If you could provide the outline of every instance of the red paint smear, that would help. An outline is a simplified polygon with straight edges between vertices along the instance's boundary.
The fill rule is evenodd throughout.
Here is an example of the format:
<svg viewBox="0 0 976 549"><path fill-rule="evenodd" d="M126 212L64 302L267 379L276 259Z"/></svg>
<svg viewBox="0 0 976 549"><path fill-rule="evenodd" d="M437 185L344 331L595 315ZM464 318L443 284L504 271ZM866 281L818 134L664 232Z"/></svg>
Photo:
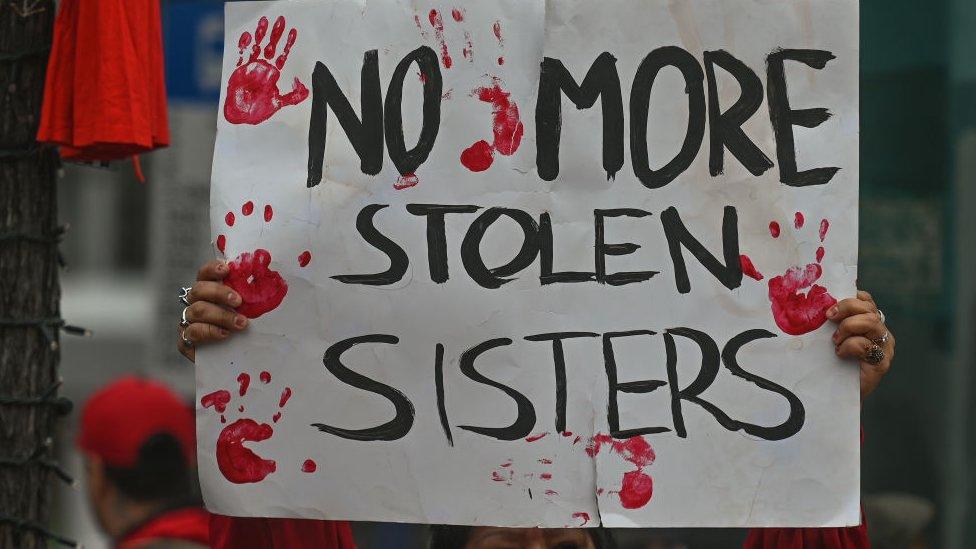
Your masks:
<svg viewBox="0 0 976 549"><path fill-rule="evenodd" d="M239 412L242 413L245 411L245 407L242 405L241 404L238 408Z"/></svg>
<svg viewBox="0 0 976 549"><path fill-rule="evenodd" d="M473 62L473 45L470 33L466 29L464 32L465 46L462 51L464 58L470 62Z"/></svg>
<svg viewBox="0 0 976 549"><path fill-rule="evenodd" d="M512 461L507 461L499 466L505 468L513 466L512 465Z"/></svg>
<svg viewBox="0 0 976 549"><path fill-rule="evenodd" d="M226 418L222 415L220 415L220 421L222 424L226 423Z"/></svg>
<svg viewBox="0 0 976 549"><path fill-rule="evenodd" d="M248 216L252 214L254 209L254 204L252 201L248 201L244 203L241 210L243 215Z"/></svg>
<svg viewBox="0 0 976 549"><path fill-rule="evenodd" d="M653 483L652 478L639 470L626 472L623 479L621 490L618 494L622 506L627 509L635 509L643 507L650 501L653 491Z"/></svg>
<svg viewBox="0 0 976 549"><path fill-rule="evenodd" d="M452 16L455 21L459 22L463 21L463 14L460 9L455 8L453 9L452 10Z"/></svg>
<svg viewBox="0 0 976 549"><path fill-rule="evenodd" d="M563 437L568 437L566 438L573 436L573 433L570 431L565 431L561 433Z"/></svg>
<svg viewBox="0 0 976 549"><path fill-rule="evenodd" d="M317 464L311 459L306 459L303 463L301 470L306 473L311 473L315 472L317 468Z"/></svg>
<svg viewBox="0 0 976 549"><path fill-rule="evenodd" d="M493 150L490 144L483 140L480 140L469 147L462 152L460 158L461 164L473 172L479 172L487 170L493 164Z"/></svg>
<svg viewBox="0 0 976 549"><path fill-rule="evenodd" d="M259 482L276 470L276 463L272 460L265 460L243 445L247 442L257 442L269 439L273 434L272 426L265 424L259 424L252 419L242 418L227 426L222 430L217 440L216 449L216 458L220 471L228 481L237 484Z"/></svg>
<svg viewBox="0 0 976 549"><path fill-rule="evenodd" d="M546 489L548 490L545 490L545 495L550 496L554 496L558 495L558 492L554 490L550 489Z"/></svg>
<svg viewBox="0 0 976 549"><path fill-rule="evenodd" d="M269 59L273 58L277 48L277 45L283 33L285 24L285 20L283 16L279 16L274 23L269 41L264 51L265 57Z"/></svg>
<svg viewBox="0 0 976 549"><path fill-rule="evenodd" d="M572 514L572 518L582 520L581 527L589 522L590 518L589 514L585 512L576 512Z"/></svg>
<svg viewBox="0 0 976 549"><path fill-rule="evenodd" d="M580 442L582 438L582 436L577 435L573 442L574 445Z"/></svg>
<svg viewBox="0 0 976 549"><path fill-rule="evenodd" d="M543 438L550 433L546 432L545 432L540 434L530 436L525 439L528 442L534 442L539 440Z"/></svg>
<svg viewBox="0 0 976 549"><path fill-rule="evenodd" d="M415 23L421 34L422 38L426 39L428 37L428 33L424 28L421 22L419 15L414 14L414 19Z"/></svg>
<svg viewBox="0 0 976 549"><path fill-rule="evenodd" d="M421 83L424 84L426 83L428 78L426 74L422 72L418 72L418 76Z"/></svg>
<svg viewBox="0 0 976 549"><path fill-rule="evenodd" d="M553 460L548 458L539 458L541 459L537 460L539 463L544 464L552 464L553 462Z"/></svg>
<svg viewBox="0 0 976 549"><path fill-rule="evenodd" d="M231 399L231 395L229 391L221 389L205 395L201 399L201 404L205 409L213 406L216 412L223 413Z"/></svg>
<svg viewBox="0 0 976 549"><path fill-rule="evenodd" d="M394 189L399 190L410 188L416 186L419 182L419 180L415 174L411 172L403 175L398 178L397 182L393 184Z"/></svg>
<svg viewBox="0 0 976 549"><path fill-rule="evenodd" d="M259 374L259 378L261 382L266 384L270 382L272 378L270 373L266 371L263 371Z"/></svg>
<svg viewBox="0 0 976 549"><path fill-rule="evenodd" d="M290 387L285 387L283 391L279 400L279 408L283 408L292 395L292 391Z"/></svg>
<svg viewBox="0 0 976 549"><path fill-rule="evenodd" d="M552 476L552 474L550 473L541 473L538 477L542 480L551 480Z"/></svg>
<svg viewBox="0 0 976 549"><path fill-rule="evenodd" d="M218 250L222 253L226 252L225 251L226 243L226 237L223 235L218 235L216 243Z"/></svg>
<svg viewBox="0 0 976 549"><path fill-rule="evenodd" d="M312 258L312 254L307 250L306 250L300 254L298 258L298 262L301 267L306 267L310 262Z"/></svg>
<svg viewBox="0 0 976 549"><path fill-rule="evenodd" d="M227 226L233 226L235 222L235 214L232 212L227 212L224 219Z"/></svg>
<svg viewBox="0 0 976 549"><path fill-rule="evenodd" d="M826 313L837 301L825 288L814 283L822 276L822 267L814 262L803 267L792 267L783 275L772 278L768 283L770 300L772 304L772 313L777 326L786 333L792 335L801 335L815 330L826 322ZM810 288L806 294L800 291L806 288Z"/></svg>
<svg viewBox="0 0 976 549"><path fill-rule="evenodd" d="M259 20L255 33L255 43L245 65L242 58L228 80L225 103L223 110L225 119L232 124L248 124L253 125L262 123L283 107L300 103L308 97L309 91L297 77L293 79L291 92L282 94L278 84L291 47L297 38L297 32L294 28L290 30L284 53L276 59L274 66L270 63L285 26L285 18L278 17L272 30L270 41L264 51L265 59L259 57L262 51L260 44L267 30L268 21L265 16ZM238 45L250 43L250 37L242 35Z"/></svg>
<svg viewBox="0 0 976 549"><path fill-rule="evenodd" d="M636 466L636 470L625 473L622 480L621 489L618 493L622 507L629 509L634 509L642 507L650 501L653 487L652 478L643 472L643 469L654 462L656 455L649 443L642 436L635 436L622 441L617 441L607 434L596 434L591 439L586 449L587 454L594 458L600 451L603 445L609 445L613 451ZM602 488L596 494L602 495Z"/></svg>
<svg viewBox="0 0 976 549"><path fill-rule="evenodd" d="M804 215L800 212L796 212L794 219L794 228L798 229L802 228L805 222Z"/></svg>
<svg viewBox="0 0 976 549"><path fill-rule="evenodd" d="M740 262L742 271L745 275L758 281L764 278L762 274L758 272L758 271L751 260L747 255L740 255Z"/></svg>
<svg viewBox="0 0 976 549"><path fill-rule="evenodd" d="M504 57L503 56L499 56L497 59L497 64L500 65L504 65L505 61Z"/></svg>
<svg viewBox="0 0 976 549"><path fill-rule="evenodd" d="M501 81L497 78L493 78L493 85L475 90L480 101L492 104L493 114L493 129L494 139L492 145L497 152L506 156L514 154L520 145L524 130L520 117L518 106L514 101L510 101L510 93L501 87Z"/></svg>
<svg viewBox="0 0 976 549"><path fill-rule="evenodd" d="M273 209L271 205L265 205L264 210L264 219L266 222L270 222L272 220L273 216Z"/></svg>
<svg viewBox="0 0 976 549"><path fill-rule="evenodd" d="M778 238L781 233L781 229L779 223L775 221L771 221L769 224L769 229L770 233L773 238Z"/></svg>
<svg viewBox="0 0 976 549"><path fill-rule="evenodd" d="M492 471L492 475L491 478L493 481L500 482L505 482L507 479L502 475L496 471Z"/></svg>
<svg viewBox="0 0 976 549"><path fill-rule="evenodd" d="M821 263L825 254L825 250L823 246L822 246L817 249L816 254L816 259L817 263Z"/></svg>
<svg viewBox="0 0 976 549"><path fill-rule="evenodd" d="M444 37L444 26L442 18L440 14L437 10L430 10L428 18L432 27L434 28L436 37L441 47L441 57L442 63L445 69L450 69L453 62L449 53Z"/></svg>
<svg viewBox="0 0 976 549"><path fill-rule="evenodd" d="M249 374L243 372L236 378L240 386L239 389L239 396L245 396L250 383L250 378Z"/></svg>
<svg viewBox="0 0 976 549"><path fill-rule="evenodd" d="M603 494L605 490L604 488L599 488L596 490L596 494L599 496Z"/></svg>
<svg viewBox="0 0 976 549"><path fill-rule="evenodd" d="M830 226L830 222L826 219L822 219L820 224L819 233L820 242L824 242L825 239Z"/></svg>
<svg viewBox="0 0 976 549"><path fill-rule="evenodd" d="M502 45L503 41L501 33L501 26L499 21L493 22L492 29L494 34L500 45Z"/></svg>
<svg viewBox="0 0 976 549"><path fill-rule="evenodd" d="M240 36L238 46L242 54L243 50L249 46L252 40L252 35L246 31Z"/></svg>
<svg viewBox="0 0 976 549"><path fill-rule="evenodd" d="M282 416L281 412L277 412L272 416L273 422L277 423L281 417Z"/></svg>
<svg viewBox="0 0 976 549"><path fill-rule="evenodd" d="M271 255L267 250L259 249L252 253L244 252L228 264L229 272L223 283L235 290L242 297L242 304L237 308L237 312L249 318L256 318L278 307L287 293L288 286L279 273L268 268L271 261Z"/></svg>

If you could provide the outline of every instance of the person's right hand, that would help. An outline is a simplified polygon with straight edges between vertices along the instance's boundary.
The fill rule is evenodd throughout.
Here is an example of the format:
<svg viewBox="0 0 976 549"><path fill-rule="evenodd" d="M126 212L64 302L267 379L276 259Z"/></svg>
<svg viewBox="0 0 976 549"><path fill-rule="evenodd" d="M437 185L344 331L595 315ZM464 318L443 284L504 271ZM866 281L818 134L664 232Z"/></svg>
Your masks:
<svg viewBox="0 0 976 549"><path fill-rule="evenodd" d="M197 281L193 286L187 297L190 304L185 313L186 319L190 324L185 328L179 326L177 344L180 352L191 361L195 361L195 351L197 345L223 340L248 327L248 319L233 309L242 303L240 295L222 282L229 272L226 261L214 260L202 266L197 275Z"/></svg>

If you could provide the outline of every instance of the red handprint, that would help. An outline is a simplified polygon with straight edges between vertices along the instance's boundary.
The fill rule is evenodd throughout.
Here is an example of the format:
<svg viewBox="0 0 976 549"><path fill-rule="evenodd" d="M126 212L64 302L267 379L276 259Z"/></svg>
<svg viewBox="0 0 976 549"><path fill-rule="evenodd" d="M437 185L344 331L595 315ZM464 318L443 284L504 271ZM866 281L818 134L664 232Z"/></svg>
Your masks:
<svg viewBox="0 0 976 549"><path fill-rule="evenodd" d="M821 264L825 254L824 242L830 227L828 219L822 219L819 226L818 236L821 244L815 252L816 262L800 266L791 266L781 275L773 277L768 283L768 294L771 304L771 312L778 327L784 332L791 335L801 335L817 329L826 322L826 313L837 301L826 288L816 283L821 278L823 271ZM763 280L763 276L756 268L748 256L744 255L740 259L744 274L756 280ZM796 230L802 229L805 223L805 218L802 212L795 212L793 225ZM782 232L779 223L773 220L769 225L770 235L776 240Z"/></svg>
<svg viewBox="0 0 976 549"><path fill-rule="evenodd" d="M264 58L260 57L262 50L261 43L268 29L268 18L262 17L258 22L253 39L254 43L249 57L245 64L243 56L245 50L252 43L252 35L245 31L240 37L238 45L241 56L238 61L238 67L229 78L224 108L224 115L227 121L233 124L259 124L266 120L283 107L300 103L308 97L310 91L295 76L292 91L283 95L279 92L278 81L291 49L297 38L297 31L294 27L289 31L283 52L274 60L276 49L285 27L285 20L283 16L279 16L274 23L268 43L263 49Z"/></svg>
<svg viewBox="0 0 976 549"><path fill-rule="evenodd" d="M267 249L257 248L253 252L243 251L228 263L229 273L223 282L242 296L242 304L237 308L237 312L249 318L257 318L279 306L287 294L288 285L279 272L271 269L272 255ZM307 267L312 260L312 254L308 249L299 254L297 261L300 267ZM219 234L216 239L216 246L221 253L226 255L227 239L226 234ZM254 212L254 203L249 200L242 205L241 214L245 217L250 217ZM268 204L264 206L263 220L269 224L275 215L272 206ZM228 211L223 220L228 227L233 227L237 221L237 215L232 211Z"/></svg>

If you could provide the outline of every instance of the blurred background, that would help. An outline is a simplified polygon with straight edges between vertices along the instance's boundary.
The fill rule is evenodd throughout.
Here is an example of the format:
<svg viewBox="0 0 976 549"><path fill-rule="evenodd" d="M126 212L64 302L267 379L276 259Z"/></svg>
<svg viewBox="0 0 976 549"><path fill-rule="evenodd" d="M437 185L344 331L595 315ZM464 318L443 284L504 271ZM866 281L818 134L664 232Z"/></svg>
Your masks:
<svg viewBox="0 0 976 549"><path fill-rule="evenodd" d="M976 3L972 0L861 0L861 216L859 285L875 294L899 340L895 368L864 408L863 490L874 535L893 537L910 526L923 528L928 547L976 548L976 512L972 492L976 453L968 452L976 430L970 394L976 382L976 293L974 286L976 227L976 65ZM68 321L94 330L94 338L63 338L62 371L65 395L80 403L96 388L124 373L139 372L167 381L190 397L194 372L175 350L175 323L181 308L175 298L179 283L193 280L198 264L212 257L207 216L211 159L219 91L223 33L221 1L162 0L172 147L143 157L148 184L137 183L128 164L110 170L66 165L60 184L60 217L73 228L62 247L71 269L63 275L63 315ZM742 531L629 532L621 535L622 547L736 547L744 535ZM85 506L83 489L59 488L55 528L91 548L107 547ZM421 547L421 529L409 526L358 524L356 532L362 547ZM82 466L71 445L78 415L74 414L61 425L61 459L68 469L80 474ZM896 547L879 539L878 547Z"/></svg>

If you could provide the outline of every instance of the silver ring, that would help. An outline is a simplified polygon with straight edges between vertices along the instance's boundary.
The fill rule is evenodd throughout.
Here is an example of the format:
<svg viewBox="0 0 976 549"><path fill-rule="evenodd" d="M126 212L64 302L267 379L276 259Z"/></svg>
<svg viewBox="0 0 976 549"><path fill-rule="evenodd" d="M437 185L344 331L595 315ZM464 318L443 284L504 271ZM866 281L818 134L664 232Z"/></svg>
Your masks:
<svg viewBox="0 0 976 549"><path fill-rule="evenodd" d="M872 340L872 342L881 347L883 347L887 344L890 339L890 332L886 330L883 336L877 339Z"/></svg>
<svg viewBox="0 0 976 549"><path fill-rule="evenodd" d="M182 287L179 297L180 302L185 306L189 306L190 302L188 300L189 295L193 287Z"/></svg>
<svg viewBox="0 0 976 549"><path fill-rule="evenodd" d="M181 314L181 319L179 323L181 327L185 328L190 325L190 321L188 321L186 317L186 313L189 307L189 306L183 308L183 310Z"/></svg>
<svg viewBox="0 0 976 549"><path fill-rule="evenodd" d="M873 344L868 350L864 358L864 361L870 364L875 365L879 364L885 359L886 355L883 349L877 344Z"/></svg>
<svg viewBox="0 0 976 549"><path fill-rule="evenodd" d="M881 309L879 308L877 311L879 315L880 321L882 324L886 324L886 319L885 315Z"/></svg>
<svg viewBox="0 0 976 549"><path fill-rule="evenodd" d="M181 341L184 346L188 348L193 347L193 342L186 337L186 330L184 329L180 331L180 335Z"/></svg>

